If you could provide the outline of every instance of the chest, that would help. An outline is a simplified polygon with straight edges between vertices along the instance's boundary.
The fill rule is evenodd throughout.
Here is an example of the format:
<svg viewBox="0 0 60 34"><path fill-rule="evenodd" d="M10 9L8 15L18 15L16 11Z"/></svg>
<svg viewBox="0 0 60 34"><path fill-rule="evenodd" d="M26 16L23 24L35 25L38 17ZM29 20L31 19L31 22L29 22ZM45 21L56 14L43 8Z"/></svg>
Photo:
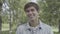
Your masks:
<svg viewBox="0 0 60 34"><path fill-rule="evenodd" d="M34 30L28 31L30 30L25 30L24 29L23 34L48 34L48 31L42 30L38 30L32 31Z"/></svg>

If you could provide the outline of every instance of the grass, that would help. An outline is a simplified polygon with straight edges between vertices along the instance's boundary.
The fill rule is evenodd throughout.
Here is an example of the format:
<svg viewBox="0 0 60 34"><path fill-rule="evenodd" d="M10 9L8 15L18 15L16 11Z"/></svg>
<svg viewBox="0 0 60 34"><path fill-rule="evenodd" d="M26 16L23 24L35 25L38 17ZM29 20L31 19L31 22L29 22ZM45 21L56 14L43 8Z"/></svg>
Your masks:
<svg viewBox="0 0 60 34"><path fill-rule="evenodd" d="M54 34L60 34L59 32L54 32Z"/></svg>
<svg viewBox="0 0 60 34"><path fill-rule="evenodd" d="M9 31L2 31L2 34L9 34ZM12 31L12 34L16 34L15 30L13 33ZM60 34L60 33L56 32L53 33L56 34Z"/></svg>
<svg viewBox="0 0 60 34"><path fill-rule="evenodd" d="M2 31L2 34L9 34L9 31ZM15 34L17 32L13 31L12 32L11 34Z"/></svg>
<svg viewBox="0 0 60 34"><path fill-rule="evenodd" d="M2 31L2 34L9 34L9 31Z"/></svg>
<svg viewBox="0 0 60 34"><path fill-rule="evenodd" d="M2 31L6 31L9 30L9 24L2 24Z"/></svg>

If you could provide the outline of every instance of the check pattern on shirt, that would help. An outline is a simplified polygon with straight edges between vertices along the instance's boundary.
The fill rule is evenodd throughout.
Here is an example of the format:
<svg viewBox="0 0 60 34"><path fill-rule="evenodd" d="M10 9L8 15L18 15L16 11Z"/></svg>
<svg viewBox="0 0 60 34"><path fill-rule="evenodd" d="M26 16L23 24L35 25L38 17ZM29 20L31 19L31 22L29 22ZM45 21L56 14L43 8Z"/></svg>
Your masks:
<svg viewBox="0 0 60 34"><path fill-rule="evenodd" d="M53 34L52 28L49 26L45 24L40 21L40 24L35 28L29 26L29 23L24 24L19 26L17 29L16 34Z"/></svg>

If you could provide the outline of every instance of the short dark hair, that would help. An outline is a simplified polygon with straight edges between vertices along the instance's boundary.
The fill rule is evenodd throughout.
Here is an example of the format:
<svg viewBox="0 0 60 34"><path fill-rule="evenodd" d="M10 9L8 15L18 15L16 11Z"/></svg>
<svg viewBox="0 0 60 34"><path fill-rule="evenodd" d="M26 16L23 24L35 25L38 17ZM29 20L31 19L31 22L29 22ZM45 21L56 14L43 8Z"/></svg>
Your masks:
<svg viewBox="0 0 60 34"><path fill-rule="evenodd" d="M37 4L33 2L30 2L28 3L24 6L24 11L26 11L26 9L32 6L35 7L35 8L38 12L39 8L38 4Z"/></svg>

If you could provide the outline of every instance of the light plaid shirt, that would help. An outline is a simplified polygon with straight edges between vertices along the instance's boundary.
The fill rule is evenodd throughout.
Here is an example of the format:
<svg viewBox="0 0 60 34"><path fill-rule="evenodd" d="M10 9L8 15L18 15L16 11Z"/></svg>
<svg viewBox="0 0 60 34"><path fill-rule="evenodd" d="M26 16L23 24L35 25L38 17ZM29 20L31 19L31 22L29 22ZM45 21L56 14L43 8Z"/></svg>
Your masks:
<svg viewBox="0 0 60 34"><path fill-rule="evenodd" d="M35 28L30 26L29 27L29 23L21 25L17 28L16 34L53 34L52 28L49 26L45 24L40 21L40 24L36 27Z"/></svg>

